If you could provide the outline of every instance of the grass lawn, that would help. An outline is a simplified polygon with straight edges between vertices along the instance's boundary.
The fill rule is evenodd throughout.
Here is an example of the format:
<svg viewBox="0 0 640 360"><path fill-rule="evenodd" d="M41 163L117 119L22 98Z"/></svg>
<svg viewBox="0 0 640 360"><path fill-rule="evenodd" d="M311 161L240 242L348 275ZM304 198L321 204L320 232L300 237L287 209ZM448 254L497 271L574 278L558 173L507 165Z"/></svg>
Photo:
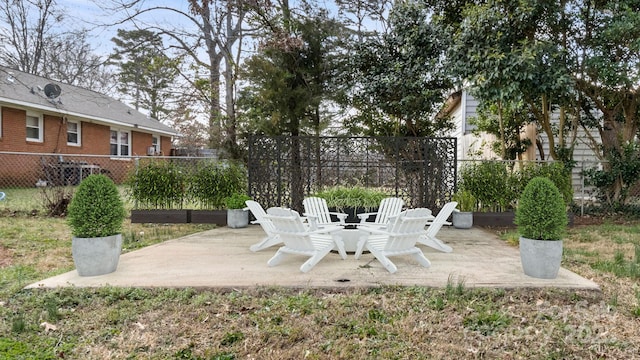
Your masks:
<svg viewBox="0 0 640 360"><path fill-rule="evenodd" d="M563 266L600 284L602 292L576 291L551 289L524 290L466 289L463 283L452 283L444 289L409 287L356 288L342 291L271 288L219 291L188 289L149 289L105 287L98 289L21 290L26 284L73 269L69 231L63 219L5 213L0 219L0 359L376 359L487 358L498 359L637 358L640 353L639 224L575 226L565 243ZM203 225L147 225L126 223L125 228L125 251L206 229ZM497 230L508 243L514 239L514 233Z"/></svg>

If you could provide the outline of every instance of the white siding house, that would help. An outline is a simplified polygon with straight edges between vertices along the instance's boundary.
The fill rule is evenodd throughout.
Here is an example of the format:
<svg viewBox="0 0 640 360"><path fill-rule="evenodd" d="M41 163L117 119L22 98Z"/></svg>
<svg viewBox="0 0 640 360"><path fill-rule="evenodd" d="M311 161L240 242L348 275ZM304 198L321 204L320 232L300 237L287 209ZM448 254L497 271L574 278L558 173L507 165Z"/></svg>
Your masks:
<svg viewBox="0 0 640 360"><path fill-rule="evenodd" d="M465 91L461 90L451 95L446 111L452 119L454 126L453 130L449 135L456 138L458 144L457 155L457 159L462 161L472 159L494 159L498 156L492 152L489 145L495 138L495 136L488 134L475 135L471 132L477 128L469 122L477 113L478 101Z"/></svg>
<svg viewBox="0 0 640 360"><path fill-rule="evenodd" d="M476 116L476 110L479 102L465 90L461 90L451 95L445 111L453 120L454 128L450 134L458 140L457 157L463 164L465 160L478 159L497 159L498 155L493 152L488 144L495 140L495 136L487 134L474 135L475 126L470 124L470 119ZM599 166L599 161L591 147L590 141L584 129L579 128L574 146L574 159L577 163L573 173L574 192L578 196L589 189L583 189L582 170ZM541 132L536 135L542 144L545 160L549 160L549 142L545 133ZM539 152L531 150L532 159L541 160ZM600 143L600 138L597 132L590 134ZM554 119L557 124L558 118L555 113Z"/></svg>

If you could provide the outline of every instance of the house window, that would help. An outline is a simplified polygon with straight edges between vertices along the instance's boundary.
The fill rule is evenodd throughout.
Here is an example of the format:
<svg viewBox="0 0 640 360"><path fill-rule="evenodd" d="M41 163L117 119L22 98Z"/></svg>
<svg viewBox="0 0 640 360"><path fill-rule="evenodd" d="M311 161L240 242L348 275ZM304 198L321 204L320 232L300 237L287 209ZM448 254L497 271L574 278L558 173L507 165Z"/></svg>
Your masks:
<svg viewBox="0 0 640 360"><path fill-rule="evenodd" d="M111 130L110 135L110 154L114 156L130 156L130 133L126 131L115 130Z"/></svg>
<svg viewBox="0 0 640 360"><path fill-rule="evenodd" d="M160 154L160 138L157 136L152 136L152 146L154 149L154 153L156 154Z"/></svg>
<svg viewBox="0 0 640 360"><path fill-rule="evenodd" d="M78 122L72 121L68 121L67 124L67 144L73 146L77 146L81 145L80 141L81 141L80 123Z"/></svg>
<svg viewBox="0 0 640 360"><path fill-rule="evenodd" d="M43 123L42 116L31 114L27 114L26 119L26 141L32 141L43 142Z"/></svg>

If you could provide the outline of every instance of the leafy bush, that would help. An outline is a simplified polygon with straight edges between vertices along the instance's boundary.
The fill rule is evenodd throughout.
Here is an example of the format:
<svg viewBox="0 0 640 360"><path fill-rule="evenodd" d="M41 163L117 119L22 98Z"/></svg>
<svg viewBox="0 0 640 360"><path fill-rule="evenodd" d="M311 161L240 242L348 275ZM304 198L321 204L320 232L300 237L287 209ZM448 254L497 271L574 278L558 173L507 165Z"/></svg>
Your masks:
<svg viewBox="0 0 640 360"><path fill-rule="evenodd" d="M243 166L233 163L208 163L197 168L192 174L189 179L189 186L188 191L190 195L195 202L199 203L202 208L209 209L221 209L225 207L225 199L235 194L244 194L247 190L247 173Z"/></svg>
<svg viewBox="0 0 640 360"><path fill-rule="evenodd" d="M161 161L154 161L144 166L137 167L134 173L130 175L126 182L129 188L128 193L134 202L136 208L147 209L157 209L182 208L185 201L185 193L187 178L187 172L172 162L159 160Z"/></svg>
<svg viewBox="0 0 640 360"><path fill-rule="evenodd" d="M357 186L352 187L340 186L335 186L316 192L313 196L319 197L325 199L327 202L327 206L341 211L345 208L363 208L368 211L379 206L381 201L388 196L385 192L377 189Z"/></svg>
<svg viewBox="0 0 640 360"><path fill-rule="evenodd" d="M640 186L640 142L629 142L622 145L620 152L613 151L608 154L607 158L608 162L603 169L589 169L585 171L585 176L587 180L587 184L597 187L597 198L610 207L614 207L622 209L629 205L632 205L634 190ZM638 211L637 207L631 206L630 211Z"/></svg>
<svg viewBox="0 0 640 360"><path fill-rule="evenodd" d="M479 211L504 211L513 210L517 204L518 198L530 180L536 177L545 177L550 179L559 190L566 205L570 205L573 199L573 191L570 173L561 162L537 164L530 163L525 165L519 170L512 169L513 165L499 161L484 161L463 166L460 173L459 191L469 191L476 199L476 205Z"/></svg>
<svg viewBox="0 0 640 360"><path fill-rule="evenodd" d="M228 209L242 209L246 207L246 205L245 201L250 200L252 198L245 194L241 193L236 193L224 199L225 207Z"/></svg>
<svg viewBox="0 0 640 360"><path fill-rule="evenodd" d="M482 211L505 211L513 208L517 199L517 194L514 190L513 182L514 180L510 170L505 163L497 161L487 161L483 162L475 163L465 165L460 172L460 176L461 180L458 188L463 191L468 191L476 198L478 209Z"/></svg>
<svg viewBox="0 0 640 360"><path fill-rule="evenodd" d="M517 225L520 235L527 238L541 240L560 240L564 235L568 221L565 203L558 189L551 180L545 177L535 177L528 183L523 192L516 210L514 222Z"/></svg>
<svg viewBox="0 0 640 360"><path fill-rule="evenodd" d="M460 190L453 195L452 200L458 203L457 207L460 211L465 212L473 212L476 208L476 200L474 195L468 190Z"/></svg>
<svg viewBox="0 0 640 360"><path fill-rule="evenodd" d="M121 233L124 219L126 215L123 203L117 188L113 181L104 175L96 174L89 176L82 181L78 187L68 207L67 221L72 231L73 236L83 238L102 237L109 236Z"/></svg>
<svg viewBox="0 0 640 360"><path fill-rule="evenodd" d="M199 162L195 168L190 164L181 166L169 161L156 161L140 167L127 179L128 193L138 209L162 209L167 208L180 209L189 204L195 204L201 209L221 209L225 207L225 199L235 193L245 193L247 189L247 176L245 168L239 164L228 163Z"/></svg>
<svg viewBox="0 0 640 360"><path fill-rule="evenodd" d="M573 188L571 182L571 174L561 162L556 162L552 163L532 164L524 166L522 170L519 173L520 177L516 183L518 184L517 194L521 193L530 180L536 177L545 177L550 179L559 190L567 206L571 204L573 200Z"/></svg>

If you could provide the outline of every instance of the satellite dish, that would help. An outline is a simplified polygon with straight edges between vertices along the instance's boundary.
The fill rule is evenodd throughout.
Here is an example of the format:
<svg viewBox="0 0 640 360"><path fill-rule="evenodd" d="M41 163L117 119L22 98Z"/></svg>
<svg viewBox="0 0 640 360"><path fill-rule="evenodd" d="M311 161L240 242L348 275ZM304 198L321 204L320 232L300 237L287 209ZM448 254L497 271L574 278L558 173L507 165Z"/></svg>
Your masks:
<svg viewBox="0 0 640 360"><path fill-rule="evenodd" d="M50 83L46 85L45 84L44 91L45 94L48 98L53 99L57 97L61 94L61 89L59 85L51 83Z"/></svg>

